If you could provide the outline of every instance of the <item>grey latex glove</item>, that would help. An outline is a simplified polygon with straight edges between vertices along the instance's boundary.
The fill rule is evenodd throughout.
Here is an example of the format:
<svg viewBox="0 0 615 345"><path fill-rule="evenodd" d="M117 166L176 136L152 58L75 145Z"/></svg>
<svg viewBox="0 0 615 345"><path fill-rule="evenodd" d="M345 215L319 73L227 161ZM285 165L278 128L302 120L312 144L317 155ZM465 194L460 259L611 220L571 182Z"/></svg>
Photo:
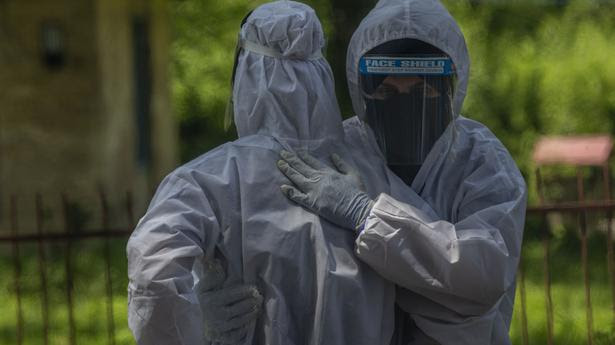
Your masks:
<svg viewBox="0 0 615 345"><path fill-rule="evenodd" d="M280 154L281 158L277 164L282 173L297 187L286 185L281 186L282 191L288 198L335 224L348 229L359 230L363 225L374 203L365 192L365 188L359 173L347 164L336 154L331 155L331 159L336 169L330 168L315 158L306 153L296 154L283 150Z"/></svg>
<svg viewBox="0 0 615 345"><path fill-rule="evenodd" d="M254 285L237 285L229 287L222 287L227 276L219 260L212 260L205 263L203 280L201 286L202 292L200 298L203 315L205 337L210 341L223 344L237 344L246 336L252 324L258 317L263 299Z"/></svg>

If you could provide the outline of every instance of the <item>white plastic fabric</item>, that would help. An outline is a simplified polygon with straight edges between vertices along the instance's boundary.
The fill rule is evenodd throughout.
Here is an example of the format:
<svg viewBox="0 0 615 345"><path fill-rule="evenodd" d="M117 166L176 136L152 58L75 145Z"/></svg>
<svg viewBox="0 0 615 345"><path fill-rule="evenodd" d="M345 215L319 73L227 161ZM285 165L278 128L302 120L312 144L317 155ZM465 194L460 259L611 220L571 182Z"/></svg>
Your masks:
<svg viewBox="0 0 615 345"><path fill-rule="evenodd" d="M307 6L291 1L280 1L261 6L252 13L241 31L240 38L275 50L283 57L275 58L248 51L240 52L233 92L235 121L240 138L217 148L174 171L162 182L147 211L129 240L127 250L129 265L129 324L138 344L204 344L199 284L202 262L214 257L223 261L227 275L225 286L255 284L264 297L263 312L243 344L343 344L388 345L392 333L394 286L354 256L354 234L319 218L286 198L279 189L287 180L275 166L281 150L306 150L320 159L326 159L334 152L353 165L352 157L361 155L347 148L335 94L332 73L325 59L305 60L320 51L324 44L323 32L314 11ZM383 162L359 169L368 182L367 187L371 197L388 190Z"/></svg>
<svg viewBox="0 0 615 345"><path fill-rule="evenodd" d="M410 314L417 328L412 330L414 339L410 344L415 345L437 344L448 345L510 344L508 333L513 309L516 271L520 255L527 196L525 183L512 158L502 144L484 125L458 115L464 101L469 75L469 59L463 35L454 20L443 6L436 0L381 0L362 22L352 37L347 56L347 76L354 108L358 116L344 122L347 142L354 148L360 148L361 156L360 165L381 160L382 156L371 131L362 120L364 107L359 87L358 62L363 53L386 41L403 38L414 38L430 43L447 53L456 65L458 76L454 100L455 119L430 152L410 188L405 187L392 173L388 173L392 191L379 196L356 243L356 254L386 278L398 284L397 303Z"/></svg>

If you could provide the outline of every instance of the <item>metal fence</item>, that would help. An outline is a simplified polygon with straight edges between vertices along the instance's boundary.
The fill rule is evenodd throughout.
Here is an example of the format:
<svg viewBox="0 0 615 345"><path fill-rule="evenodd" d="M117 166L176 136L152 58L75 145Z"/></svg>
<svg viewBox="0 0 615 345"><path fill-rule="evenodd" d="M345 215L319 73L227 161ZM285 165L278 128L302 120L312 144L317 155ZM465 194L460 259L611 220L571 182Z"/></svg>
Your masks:
<svg viewBox="0 0 615 345"><path fill-rule="evenodd" d="M551 231L547 217L550 213L571 214L576 216L578 223L578 231L580 242L581 261L585 299L586 339L588 345L593 345L593 317L591 297L591 287L588 260L588 214L597 215L606 221L606 235L605 248L607 264L607 272L610 284L612 304L612 323L611 327L615 326L615 273L613 249L613 227L612 220L615 207L615 201L611 199L611 180L608 163L608 154L600 158L598 166L601 170L602 190L601 200L597 201L587 202L584 179L584 168L582 164L575 165L576 171L576 202L546 205L545 186L540 166L535 172L539 205L527 209L528 216L537 216L541 218L543 225L540 229L543 251L542 259L546 313L547 345L554 345L554 316L551 289ZM521 304L521 319L522 337L524 345L529 343L525 285L525 277L524 266L521 262L519 269L519 285ZM580 155L581 159L588 155Z"/></svg>
<svg viewBox="0 0 615 345"><path fill-rule="evenodd" d="M18 200L16 196L11 197L9 203L9 222L10 234L0 233L0 244L10 244L14 271L13 282L17 308L15 332L17 345L24 344L24 320L22 308L22 298L21 283L22 277L20 248L27 243L35 244L37 248L38 272L40 284L39 291L41 303L41 309L44 344L49 344L49 310L47 256L46 243L57 242L61 244L64 251L65 289L65 298L68 317L68 340L70 345L76 344L74 308L74 285L73 264L75 259L73 251L76 241L85 239L103 242L105 270L104 274L106 297L106 316L107 344L116 344L116 332L114 324L113 296L112 289L114 285L111 276L111 263L109 241L113 238L126 238L134 227L133 201L130 193L126 193L124 200L125 226L120 228L111 228L109 204L106 194L100 190L97 197L100 223L98 228L87 231L76 231L70 220L70 202L65 194L60 197L61 201L63 224L63 232L45 232L43 225L43 199L39 194L35 197L33 206L36 228L36 233L20 233ZM608 229L607 238L612 239L612 214L615 209L615 200L595 202L579 202L555 205L542 204L528 209L528 217L540 217L545 219L545 227L541 229L543 252L544 293L546 305L546 312L547 345L553 345L553 305L551 297L550 244L551 239L550 232L546 218L549 213L573 214L578 218L580 239L581 260L585 290L587 344L592 344L592 313L591 292L587 256L588 215L599 215L607 219ZM526 301L525 274L523 265L519 265L518 284L522 338L524 345L530 344ZM615 287L612 242L607 240L606 249L613 302L613 325L615 325ZM582 182L579 186L582 197Z"/></svg>
<svg viewBox="0 0 615 345"><path fill-rule="evenodd" d="M615 209L615 200L594 202L581 202L553 205L544 205L528 208L528 217L535 216L542 217L544 226L540 229L543 251L542 262L544 282L544 290L547 338L546 340L548 345L554 344L554 316L551 289L551 233L547 218L547 214L556 213L572 214L577 216L579 225L581 261L585 299L586 317L587 345L593 345L593 323L591 295L591 287L588 262L588 231L587 220L588 214L602 214L607 221L607 239L612 239L612 213ZM528 323L524 265L520 263L518 277L518 285L521 309L521 326L523 345L529 344ZM612 240L607 240L605 244L606 259L608 264L608 272L612 297L613 324L615 327L615 282L614 277Z"/></svg>
<svg viewBox="0 0 615 345"><path fill-rule="evenodd" d="M100 220L99 228L92 231L77 231L71 221L71 205L68 198L65 194L60 195L64 228L62 232L45 232L43 227L44 211L43 197L39 194L36 195L33 207L36 224L36 233L20 233L20 213L17 196L11 196L8 206L10 234L0 233L0 243L11 243L14 274L13 281L17 307L16 324L16 343L20 345L24 343L24 321L22 303L22 263L20 253L20 247L27 243L36 243L40 286L41 311L43 327L43 341L45 345L49 344L49 299L47 259L48 253L45 246L46 243L59 241L64 244L64 258L66 306L68 315L68 340L70 345L76 345L76 333L74 311L74 288L73 263L75 259L73 252L75 241L85 239L102 240L104 244L104 253L103 258L105 266L106 317L108 344L114 345L116 341L112 292L113 283L111 275L110 239L116 237L127 237L134 227L133 199L130 192L126 192L124 203L126 219L124 228L111 229L109 206L106 194L101 190L98 194L98 207L100 214Z"/></svg>

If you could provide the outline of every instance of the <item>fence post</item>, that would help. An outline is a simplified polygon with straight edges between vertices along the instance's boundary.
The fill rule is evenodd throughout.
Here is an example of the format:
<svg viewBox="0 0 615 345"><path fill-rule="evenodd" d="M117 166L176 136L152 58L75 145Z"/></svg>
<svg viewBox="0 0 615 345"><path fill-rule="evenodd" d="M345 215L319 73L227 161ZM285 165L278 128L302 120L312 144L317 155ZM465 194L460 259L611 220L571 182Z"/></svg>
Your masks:
<svg viewBox="0 0 615 345"><path fill-rule="evenodd" d="M606 240L607 248L607 266L608 270L611 289L612 299L612 308L613 318L611 327L615 330L615 278L614 257L612 239L613 234L612 233L612 213L611 209L607 209L607 214L606 212L607 220L607 242ZM611 200L610 179L609 168L608 163L604 163L602 171L603 171L603 179L605 194L604 196L605 200L609 201Z"/></svg>
<svg viewBox="0 0 615 345"><path fill-rule="evenodd" d="M521 325L523 344L528 345L529 343L529 338L527 320L526 292L525 289L525 269L523 259L523 255L521 255L519 265L519 278L520 276L519 284L521 303L521 316L520 314L521 321Z"/></svg>
<svg viewBox="0 0 615 345"><path fill-rule="evenodd" d="M586 312L587 332L587 337L588 345L592 345L593 341L593 322L591 300L590 282L588 264L587 241L587 231L586 210L584 209L579 213L579 217L581 234L581 252L585 291ZM578 166L577 171L577 184L578 200L580 204L584 201L584 192L582 168Z"/></svg>
<svg viewBox="0 0 615 345"><path fill-rule="evenodd" d="M17 344L21 345L23 341L23 315L21 299L21 285L20 281L21 273L20 250L17 238L19 229L18 222L17 197L12 194L10 202L11 235L15 238L12 243L12 251L14 262L14 285L17 303Z"/></svg>
<svg viewBox="0 0 615 345"><path fill-rule="evenodd" d="M111 257L109 239L108 234L104 240L104 253L106 268L105 276L106 280L107 306L107 322L108 338L109 344L114 345L115 343L114 321L113 312L113 296L111 272L110 257ZM109 210L106 196L102 187L99 187L99 195L101 207L103 232L104 231L107 235L110 230L109 217Z"/></svg>
<svg viewBox="0 0 615 345"><path fill-rule="evenodd" d="M128 225L129 229L133 230L135 226L134 222L133 201L132 193L128 190L126 193L126 206Z"/></svg>
<svg viewBox="0 0 615 345"><path fill-rule="evenodd" d="M69 324L69 339L70 345L75 345L75 335L76 337L73 308L73 275L71 262L72 240L71 236L72 232L70 221L69 208L68 201L66 195L62 194L61 196L64 214L65 230L67 235L66 244L65 262L66 280L66 288L68 312Z"/></svg>
<svg viewBox="0 0 615 345"><path fill-rule="evenodd" d="M49 345L49 324L48 301L47 274L46 276L46 257L44 245L42 237L43 237L43 205L41 193L37 193L35 199L36 219L38 240L37 241L38 253L39 271L41 284L42 302L41 306L42 310L43 326L44 344Z"/></svg>
<svg viewBox="0 0 615 345"><path fill-rule="evenodd" d="M553 328L554 320L551 293L550 262L549 264L550 250L550 233L548 221L546 213L542 213L544 227L543 232L543 265L544 275L545 295L547 319L547 345L553 345ZM536 169L537 189L539 196L539 204L543 206L545 201L541 174L539 167Z"/></svg>

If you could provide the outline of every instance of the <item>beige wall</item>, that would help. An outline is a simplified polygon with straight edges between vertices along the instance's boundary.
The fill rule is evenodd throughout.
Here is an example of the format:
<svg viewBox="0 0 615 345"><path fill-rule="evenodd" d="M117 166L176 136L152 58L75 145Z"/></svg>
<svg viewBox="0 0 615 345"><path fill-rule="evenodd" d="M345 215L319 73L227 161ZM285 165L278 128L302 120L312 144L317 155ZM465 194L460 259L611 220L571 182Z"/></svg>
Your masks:
<svg viewBox="0 0 615 345"><path fill-rule="evenodd" d="M172 82L170 76L170 46L171 42L168 5L167 0L150 0L151 12L151 31L152 65L154 70L167 71L167 73L157 73L153 75L152 112L153 119L152 136L153 152L157 152L157 158L154 162L152 181L155 186L172 169L178 164L178 129L173 117L169 116L172 112L170 97L171 92L170 87Z"/></svg>
<svg viewBox="0 0 615 345"><path fill-rule="evenodd" d="M106 161L114 163L106 166L106 176L111 185L124 185L128 188L134 186L138 190L150 190L156 187L162 178L177 165L177 133L173 119L169 98L169 55L170 43L167 4L166 0L145 1L99 0L97 4L100 59L100 69L103 105L110 121L104 138ZM151 69L157 72L152 75L151 98L151 132L153 159L151 169L144 171L134 164L135 158L136 122L134 112L134 85L126 82L127 77L131 80L133 73L133 56L125 52L132 52L132 20L134 16L144 16L148 18L150 35ZM123 148L131 149L118 157L117 152ZM138 197L149 198L149 193Z"/></svg>
<svg viewBox="0 0 615 345"><path fill-rule="evenodd" d="M6 215L7 199L8 194L19 194L23 200L31 200L34 192L41 192L53 205L61 192L78 197L85 203L90 202L99 184L113 194L123 193L132 189L137 201L136 217L142 211L153 189L164 175L174 168L177 161L176 131L170 107L168 66L169 42L167 0L0 0L0 122L0 199ZM151 124L152 128L152 169L140 169L136 163L136 122L134 101L132 20L135 15L147 16L150 27L150 39L152 82ZM39 41L42 22L48 20L60 23L66 33L67 63L61 71L49 71L41 62Z"/></svg>
<svg viewBox="0 0 615 345"><path fill-rule="evenodd" d="M2 189L4 193L55 188L71 188L92 172L93 140L83 140L94 135L102 120L99 109L96 50L94 45L96 33L91 25L94 19L93 9L89 1L14 1L6 2L7 33L13 44L2 48L10 50L10 58L3 60L0 69L0 114L2 126L0 136L2 143ZM59 22L67 33L67 65L63 71L49 71L41 63L39 42L41 21L52 20ZM74 171L72 180L65 178L67 163Z"/></svg>

